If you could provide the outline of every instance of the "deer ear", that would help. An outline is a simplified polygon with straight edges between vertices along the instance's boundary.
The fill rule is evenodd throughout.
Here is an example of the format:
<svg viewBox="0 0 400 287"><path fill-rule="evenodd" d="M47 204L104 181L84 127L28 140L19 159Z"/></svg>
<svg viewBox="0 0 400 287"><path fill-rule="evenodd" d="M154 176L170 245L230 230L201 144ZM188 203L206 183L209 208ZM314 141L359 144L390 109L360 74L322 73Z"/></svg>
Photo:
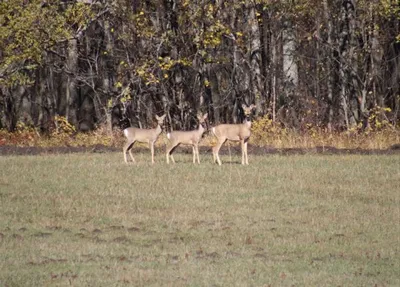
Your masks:
<svg viewBox="0 0 400 287"><path fill-rule="evenodd" d="M256 105L252 104L250 107L250 109L256 109Z"/></svg>
<svg viewBox="0 0 400 287"><path fill-rule="evenodd" d="M159 121L163 121L166 116L165 114L161 116L160 117L156 115L155 116L158 122Z"/></svg>
<svg viewBox="0 0 400 287"><path fill-rule="evenodd" d="M248 107L244 104L242 104L242 108L243 110Z"/></svg>
<svg viewBox="0 0 400 287"><path fill-rule="evenodd" d="M160 117L157 115L155 115L155 117L157 120L158 121L163 121L166 115L165 114Z"/></svg>

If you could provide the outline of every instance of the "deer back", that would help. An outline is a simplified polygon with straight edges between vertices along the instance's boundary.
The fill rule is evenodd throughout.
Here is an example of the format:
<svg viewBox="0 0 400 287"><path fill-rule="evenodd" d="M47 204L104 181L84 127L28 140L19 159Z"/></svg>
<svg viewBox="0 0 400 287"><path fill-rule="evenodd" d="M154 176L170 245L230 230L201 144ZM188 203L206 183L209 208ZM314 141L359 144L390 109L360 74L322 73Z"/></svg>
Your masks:
<svg viewBox="0 0 400 287"><path fill-rule="evenodd" d="M204 131L204 128L200 125L198 129L197 130L189 131L173 131L167 134L168 139L173 143L192 144L198 143L200 140Z"/></svg>
<svg viewBox="0 0 400 287"><path fill-rule="evenodd" d="M142 129L134 127L131 127L124 130L124 134L128 140L142 142L149 142L157 140L158 136L160 135L162 130L160 126L159 125L154 129Z"/></svg>
<svg viewBox="0 0 400 287"><path fill-rule="evenodd" d="M218 138L223 138L234 141L238 141L249 138L251 133L250 129L251 127L251 122L245 121L245 123L241 124L222 124L217 126L212 129L214 134Z"/></svg>

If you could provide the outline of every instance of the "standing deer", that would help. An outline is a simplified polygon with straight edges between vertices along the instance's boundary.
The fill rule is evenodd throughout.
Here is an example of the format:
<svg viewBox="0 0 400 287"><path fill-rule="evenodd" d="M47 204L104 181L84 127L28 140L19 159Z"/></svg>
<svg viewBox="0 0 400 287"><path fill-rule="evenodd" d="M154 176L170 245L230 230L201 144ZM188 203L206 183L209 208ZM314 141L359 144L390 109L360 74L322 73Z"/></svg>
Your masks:
<svg viewBox="0 0 400 287"><path fill-rule="evenodd" d="M252 105L248 107L246 105L242 104L245 116L245 121L241 124L223 124L213 127L212 130L213 134L217 137L217 145L213 149L213 159L215 164L216 160L220 166L221 165L221 161L219 157L219 151L221 147L227 140L234 141L240 141L241 145L242 155L242 165L248 165L247 143L249 138L251 134L251 120L250 118L252 110L256 108L256 106Z"/></svg>
<svg viewBox="0 0 400 287"><path fill-rule="evenodd" d="M204 125L208 115L207 116L207 112L205 115L198 114L197 117L199 121L199 126L197 130L189 131L173 131L167 134L167 137L170 141L167 147L166 158L168 165L169 163L169 157L171 157L173 164L175 161L172 154L176 147L180 145L180 144L191 145L193 150L193 163L197 162L196 161L196 154L197 156L197 161L200 165L199 152L198 145L203 133L204 133L205 129Z"/></svg>
<svg viewBox="0 0 400 287"><path fill-rule="evenodd" d="M127 141L123 148L124 158L125 163L128 163L126 153L128 150L133 163L135 161L131 149L136 141L144 143L148 143L151 150L152 164L154 164L154 144L157 140L162 131L162 125L166 115L159 117L156 115L156 119L158 123L157 127L154 129L143 129L132 127L126 128L123 132L127 140Z"/></svg>

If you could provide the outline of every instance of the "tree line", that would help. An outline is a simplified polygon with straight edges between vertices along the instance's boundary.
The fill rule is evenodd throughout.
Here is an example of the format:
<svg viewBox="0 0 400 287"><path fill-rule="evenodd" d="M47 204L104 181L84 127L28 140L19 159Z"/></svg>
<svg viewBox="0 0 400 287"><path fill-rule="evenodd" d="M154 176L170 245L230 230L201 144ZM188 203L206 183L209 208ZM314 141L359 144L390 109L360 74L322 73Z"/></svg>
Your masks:
<svg viewBox="0 0 400 287"><path fill-rule="evenodd" d="M358 125L368 126L368 117L378 113L382 120L398 126L400 114L400 0L239 0L96 0L5 0L0 2L0 127L14 132L19 121L43 131L51 129L56 117L63 117L79 130L88 131L106 123L111 128L122 124L143 127L150 127L156 114L165 114L170 129L189 129L196 125L197 112L208 113L211 124L241 122L243 115L241 104L256 104L256 116L266 116L286 128L301 129L311 125L333 130L348 129Z"/></svg>

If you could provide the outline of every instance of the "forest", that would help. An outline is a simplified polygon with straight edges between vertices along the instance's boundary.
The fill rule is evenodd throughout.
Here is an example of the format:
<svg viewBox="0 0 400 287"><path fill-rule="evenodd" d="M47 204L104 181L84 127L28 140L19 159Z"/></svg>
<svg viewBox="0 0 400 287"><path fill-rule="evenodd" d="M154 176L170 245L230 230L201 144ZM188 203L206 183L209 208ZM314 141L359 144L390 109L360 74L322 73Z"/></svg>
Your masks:
<svg viewBox="0 0 400 287"><path fill-rule="evenodd" d="M4 0L0 2L0 128L12 132L21 124L32 127L41 132L50 131L59 119L63 119L79 131L91 131L102 125L112 128L124 126L151 127L156 115L166 114L168 129L188 130L196 126L196 116L198 112L208 113L210 124L241 122L243 118L242 103L257 105L253 116L267 118L279 126L300 131L312 125L331 131L343 131L355 127L368 128L372 124L378 128L387 124L398 129L400 117L400 0L283 0L244 0L238 1L200 0Z"/></svg>

